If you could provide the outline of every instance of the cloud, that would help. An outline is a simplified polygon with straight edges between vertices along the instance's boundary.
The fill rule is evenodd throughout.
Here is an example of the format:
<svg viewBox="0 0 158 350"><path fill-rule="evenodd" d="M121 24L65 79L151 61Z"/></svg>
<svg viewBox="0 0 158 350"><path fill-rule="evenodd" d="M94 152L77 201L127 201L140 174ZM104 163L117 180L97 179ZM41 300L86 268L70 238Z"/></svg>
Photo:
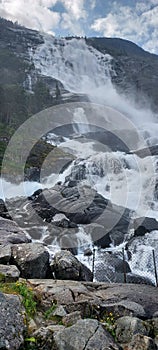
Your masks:
<svg viewBox="0 0 158 350"><path fill-rule="evenodd" d="M0 15L3 16L8 19L13 21L17 21L21 24L27 27L39 30L46 31L46 32L50 30L58 25L60 20L60 14L56 12L53 12L48 8L56 3L56 1L41 0L35 0L34 2L31 0L2 0L0 3Z"/></svg>
<svg viewBox="0 0 158 350"><path fill-rule="evenodd" d="M157 42L158 34L158 0L150 0L150 2L144 3L140 1L135 3L134 7L120 5L122 4L114 1L110 13L106 14L105 17L95 19L94 23L93 23L90 28L102 35L109 37L119 37L133 41L147 50L154 52L158 52L158 40Z"/></svg>
<svg viewBox="0 0 158 350"><path fill-rule="evenodd" d="M21 24L27 27L35 29L46 32L50 32L57 29L65 28L76 34L80 34L83 31L80 25L79 21L86 18L87 14L84 6L86 0L33 0L0 0L0 16L8 19L13 21L13 22L17 21ZM53 11L53 7L58 3L61 3L65 9L63 16L61 13Z"/></svg>
<svg viewBox="0 0 158 350"><path fill-rule="evenodd" d="M83 20L87 18L87 13L85 9L85 0L61 0L67 12L62 14L61 27L67 30L72 34L75 35L79 35L81 36L85 34L81 24L80 21L80 20L84 19Z"/></svg>

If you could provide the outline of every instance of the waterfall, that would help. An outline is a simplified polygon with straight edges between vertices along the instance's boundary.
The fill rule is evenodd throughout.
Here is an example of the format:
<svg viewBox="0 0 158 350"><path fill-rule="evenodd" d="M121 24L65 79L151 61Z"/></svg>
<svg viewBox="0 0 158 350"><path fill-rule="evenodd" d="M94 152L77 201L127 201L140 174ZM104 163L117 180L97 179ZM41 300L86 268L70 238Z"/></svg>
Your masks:
<svg viewBox="0 0 158 350"><path fill-rule="evenodd" d="M83 94L87 96L91 102L98 103L117 109L120 112L124 114L134 122L138 126L145 122L149 122L154 121L155 117L150 109L140 109L135 103L131 96L128 98L122 94L119 94L111 80L111 76L116 75L112 64L114 59L113 57L106 53L102 53L92 47L87 45L86 40L73 38L71 39L61 38L57 39L44 33L43 40L44 38L44 43L38 46L35 52L30 51L30 58L33 62L37 70L44 76L53 78L58 80L63 84L64 88L70 92L78 94ZM84 123L84 118L81 122Z"/></svg>

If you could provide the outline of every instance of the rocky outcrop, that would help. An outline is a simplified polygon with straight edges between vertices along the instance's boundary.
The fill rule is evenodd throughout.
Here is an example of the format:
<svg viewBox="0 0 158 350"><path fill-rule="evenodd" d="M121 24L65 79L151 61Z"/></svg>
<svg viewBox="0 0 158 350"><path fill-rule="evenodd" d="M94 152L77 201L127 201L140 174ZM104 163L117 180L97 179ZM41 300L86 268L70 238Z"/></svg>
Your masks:
<svg viewBox="0 0 158 350"><path fill-rule="evenodd" d="M2 316L3 324L0 323L1 328L0 335L0 345L2 349L19 350L29 348L39 350L44 349L53 350L105 350L157 350L156 341L157 341L158 323L157 313L158 311L157 288L149 286L143 286L123 284L116 284L84 282L60 280L47 280L32 279L25 281L20 279L16 285L16 290L20 292L21 288L25 288L25 293L20 301L19 297L14 295L6 295L0 292L0 306L2 309ZM24 295L27 296L28 291L31 291L32 295L37 304L33 319L28 319L26 332L27 336L25 346L19 347L23 342L23 333L25 329L23 322L24 309L21 305ZM8 306L13 308L7 309ZM15 330L17 333L15 337ZM21 311L20 317L19 310Z"/></svg>
<svg viewBox="0 0 158 350"><path fill-rule="evenodd" d="M81 312L83 317L89 317L86 315L90 314L91 307L92 305L96 306L96 310L97 314L103 315L104 308L110 305L109 310L113 306L120 304L120 308L119 313L119 317L128 316L133 316L145 319L150 319L158 310L157 288L152 286L131 284L115 284L91 282L84 282L60 280L30 280L31 285L34 287L35 292L39 292L43 295L47 296L47 305L52 306L52 300L58 304L66 305L66 310L72 312L76 310Z"/></svg>
<svg viewBox="0 0 158 350"><path fill-rule="evenodd" d="M139 334L135 334L137 335L133 335L132 339L130 343L125 345L123 348L123 350L157 350L157 346L155 342L152 338Z"/></svg>
<svg viewBox="0 0 158 350"><path fill-rule="evenodd" d="M104 348L108 350L112 349L115 350L119 350L119 348L114 341L114 340L110 335L102 326L97 320L92 320L88 319L86 320L81 320L79 321L74 325L70 327L60 331L58 333L54 334L54 338L55 346L56 344L58 350L65 350L69 349L76 350L93 350L104 349Z"/></svg>
<svg viewBox="0 0 158 350"><path fill-rule="evenodd" d="M27 237L27 236L17 224L13 221L0 217L0 244L12 243L13 244L23 243L27 243L31 242L31 239Z"/></svg>
<svg viewBox="0 0 158 350"><path fill-rule="evenodd" d="M128 274L131 270L128 263L123 261L123 259L119 257L114 255L104 251L102 261L101 263L97 263L95 267L95 276L98 282L123 282L124 277L124 273Z"/></svg>
<svg viewBox="0 0 158 350"><path fill-rule="evenodd" d="M0 281L7 282L14 282L18 280L20 276L20 272L16 266L12 265L0 265Z"/></svg>
<svg viewBox="0 0 158 350"><path fill-rule="evenodd" d="M138 318L126 316L125 317L119 318L116 322L116 336L120 344L121 343L128 343L132 340L133 334L141 334L147 336L149 335L150 329L149 325L143 321Z"/></svg>
<svg viewBox="0 0 158 350"><path fill-rule="evenodd" d="M51 269L57 279L69 280L84 281L92 281L93 276L90 270L80 262L78 261L76 257L72 255L69 251L64 250L55 254L54 258L51 264Z"/></svg>
<svg viewBox="0 0 158 350"><path fill-rule="evenodd" d="M26 278L45 278L48 276L49 270L49 254L48 252L42 244L38 243L27 243L29 244L14 245L12 248L12 261L18 268L20 272L20 276Z"/></svg>
<svg viewBox="0 0 158 350"><path fill-rule="evenodd" d="M134 236L143 236L146 234L144 233L150 232L156 230L158 230L158 223L156 219L148 217L142 217L134 220L134 230L135 228Z"/></svg>
<svg viewBox="0 0 158 350"><path fill-rule="evenodd" d="M24 317L24 309L22 306L20 298L16 295L8 294L4 294L0 292L0 349L5 350L17 350L19 349L21 344L23 344L24 340L24 332L26 329Z"/></svg>
<svg viewBox="0 0 158 350"><path fill-rule="evenodd" d="M9 244L5 244L7 245L0 245L0 264L8 264L11 258L11 245Z"/></svg>

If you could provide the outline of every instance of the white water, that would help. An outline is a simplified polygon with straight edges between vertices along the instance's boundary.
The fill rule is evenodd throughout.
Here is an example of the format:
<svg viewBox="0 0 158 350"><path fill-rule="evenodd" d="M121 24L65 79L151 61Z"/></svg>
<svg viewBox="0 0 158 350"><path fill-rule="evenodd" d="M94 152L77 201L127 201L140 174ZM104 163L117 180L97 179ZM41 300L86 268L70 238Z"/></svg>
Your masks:
<svg viewBox="0 0 158 350"><path fill-rule="evenodd" d="M88 47L84 39L74 39L68 40L64 39L56 39L51 36L46 35L44 38L45 42L40 46L36 50L34 55L31 53L35 66L43 74L41 75L52 77L62 82L65 88L69 91L75 93L83 93L89 95L89 89L95 89L97 87L105 85L110 82L111 56L107 54L103 54L96 50L91 47Z"/></svg>
<svg viewBox="0 0 158 350"><path fill-rule="evenodd" d="M30 55L36 67L42 75L54 78L62 82L62 83L67 90L74 93L87 95L92 102L98 103L110 106L123 113L127 117L129 118L139 127L146 122L154 122L156 117L146 105L144 109L135 104L132 96L128 97L119 94L111 82L111 74L116 74L112 67L112 58L110 55L101 53L95 49L87 45L84 39L56 39L51 36L45 35L44 38L44 43L38 47L34 54L31 50ZM84 124L84 117L82 121Z"/></svg>
<svg viewBox="0 0 158 350"><path fill-rule="evenodd" d="M110 106L121 112L135 124L139 130L139 133L147 140L148 144L156 144L158 140L158 124L156 124L156 116L147 108L143 110L134 104L131 96L128 100L125 96L120 96L111 82L110 76L112 71L112 59L109 55L101 53L94 49L87 46L84 40L76 40L56 39L46 35L44 44L38 47L33 54L33 50L30 55L36 67L42 75L59 80L69 92L88 95L90 101ZM78 157L85 158L82 162L86 164L87 177L86 181L101 194L116 204L126 206L136 211L136 216L150 216L158 218L157 203L153 199L153 190L156 173L156 169L158 157L140 159L136 156L124 154L120 152L107 153L103 152L97 152L92 141L82 143L78 140L71 140L65 139L64 143L57 141L60 147L67 148ZM30 195L39 188L52 187L59 181L64 183L66 176L70 175L74 162L62 175L52 174L40 184L34 182L17 185L13 185L5 181L3 183L6 198L10 198L15 196ZM144 269L145 273L149 273L151 269L151 256L146 254L142 257L143 251L148 252L149 245L155 248L158 240L156 233L154 243L150 244L151 236L149 240L139 242L136 254L135 250L131 264L132 270L142 274ZM74 131L78 134L83 134L89 131L89 128L84 110L80 109L75 110L74 117ZM90 237L86 236L83 228L79 228L78 239L80 247L84 245L91 245ZM48 248L52 251L59 248L57 241ZM104 172L102 176L95 175L94 168ZM79 251L79 257L83 262L83 253L81 248ZM0 195L3 199L3 189L0 189ZM137 264L142 258L142 263L138 268ZM48 233L44 230L43 240ZM99 252L96 258L99 259Z"/></svg>

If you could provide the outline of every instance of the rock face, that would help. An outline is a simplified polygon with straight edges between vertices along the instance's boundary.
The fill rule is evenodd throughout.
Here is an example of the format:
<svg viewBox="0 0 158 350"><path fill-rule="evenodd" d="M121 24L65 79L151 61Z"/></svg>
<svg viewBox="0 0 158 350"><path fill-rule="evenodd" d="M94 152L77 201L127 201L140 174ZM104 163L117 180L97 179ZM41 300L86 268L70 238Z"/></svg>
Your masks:
<svg viewBox="0 0 158 350"><path fill-rule="evenodd" d="M23 299L15 295L6 295L0 292L0 349L7 350L13 350L34 349L39 350L43 349L50 350L143 350L157 350L156 346L158 325L157 312L158 308L157 293L157 288L149 286L144 286L121 284L114 284L56 280L48 280L30 279L25 282L25 291L32 291L34 296L34 300L38 301L38 306L32 319L29 319L27 325L27 340L22 346L25 327L23 320L24 310L21 306ZM27 318L27 314L25 312L25 322ZM20 279L17 285L20 286Z"/></svg>
<svg viewBox="0 0 158 350"><path fill-rule="evenodd" d="M150 232L156 230L158 230L158 224L157 220L153 219L155 218L142 217L142 218L135 219L134 222L134 226L135 230L134 235L137 236L145 236L143 235L147 232Z"/></svg>
<svg viewBox="0 0 158 350"><path fill-rule="evenodd" d="M131 271L129 266L127 262L124 262L121 258L108 253L109 252L105 252L103 255L103 262L101 263L96 264L95 271L95 276L98 282L123 282L124 275L123 274L125 270L127 274L128 273Z"/></svg>
<svg viewBox="0 0 158 350"><path fill-rule="evenodd" d="M85 319L87 320L80 320L74 325L61 331L54 335L54 339L55 345L56 345L58 350L65 350L69 349L74 350L93 350L104 349L108 350L112 349L115 350L119 350L119 348L115 343L113 339L107 331L103 329L103 328L99 322L95 320Z"/></svg>
<svg viewBox="0 0 158 350"><path fill-rule="evenodd" d="M27 243L31 241L15 222L7 219L3 218L0 217L0 244L12 243L13 244L23 243Z"/></svg>
<svg viewBox="0 0 158 350"><path fill-rule="evenodd" d="M149 332L149 328L146 323L141 320L137 318L125 316L126 317L119 318L116 322L116 335L119 343L127 343L131 341L134 334L140 334L148 336Z"/></svg>
<svg viewBox="0 0 158 350"><path fill-rule="evenodd" d="M13 263L17 266L20 272L20 276L24 278L46 278L49 271L49 254L42 244L38 243L30 243L26 244L14 245L12 248L12 259Z"/></svg>
<svg viewBox="0 0 158 350"><path fill-rule="evenodd" d="M67 280L86 281L92 281L92 274L90 270L88 268L78 261L76 257L72 255L69 251L64 250L55 254L54 258L51 264L51 268L53 273L54 271L55 278L60 279Z"/></svg>
<svg viewBox="0 0 158 350"><path fill-rule="evenodd" d="M5 264L9 263L9 262L11 258L11 245L9 244L5 244L7 245L1 245L0 248L0 264Z"/></svg>
<svg viewBox="0 0 158 350"><path fill-rule="evenodd" d="M157 350L157 346L153 340L149 337L139 334L135 334L137 335L134 335L131 342L122 349L124 350Z"/></svg>
<svg viewBox="0 0 158 350"><path fill-rule="evenodd" d="M0 281L2 278L2 282L4 280L6 282L13 282L17 281L20 275L20 272L16 266L12 265L0 265L0 272L1 276Z"/></svg>
<svg viewBox="0 0 158 350"><path fill-rule="evenodd" d="M21 302L18 296L14 295L8 295L0 293L0 349L17 350L24 341L24 337L23 339L25 327L24 322L24 318L23 314L24 310L21 304Z"/></svg>

